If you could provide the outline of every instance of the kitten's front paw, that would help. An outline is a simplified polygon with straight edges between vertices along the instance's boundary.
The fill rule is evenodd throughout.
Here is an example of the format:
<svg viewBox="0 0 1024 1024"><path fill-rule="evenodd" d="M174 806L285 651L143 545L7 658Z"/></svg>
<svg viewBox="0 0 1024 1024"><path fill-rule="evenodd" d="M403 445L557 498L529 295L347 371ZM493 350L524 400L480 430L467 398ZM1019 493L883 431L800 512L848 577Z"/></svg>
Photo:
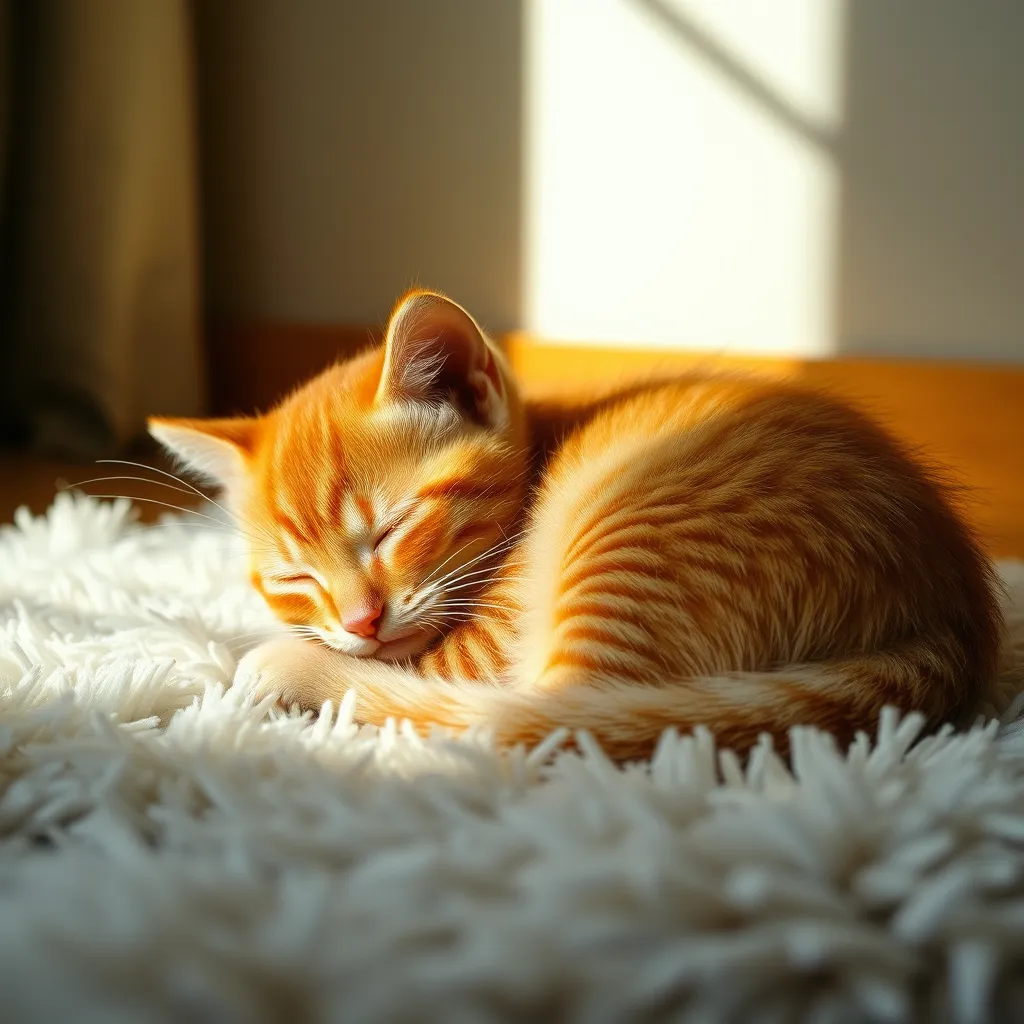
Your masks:
<svg viewBox="0 0 1024 1024"><path fill-rule="evenodd" d="M233 684L251 692L255 701L276 693L278 704L287 709L297 704L302 710L319 711L326 699L337 699L340 695L332 692L331 652L321 646L291 638L268 641L255 648L243 657L236 668Z"/></svg>

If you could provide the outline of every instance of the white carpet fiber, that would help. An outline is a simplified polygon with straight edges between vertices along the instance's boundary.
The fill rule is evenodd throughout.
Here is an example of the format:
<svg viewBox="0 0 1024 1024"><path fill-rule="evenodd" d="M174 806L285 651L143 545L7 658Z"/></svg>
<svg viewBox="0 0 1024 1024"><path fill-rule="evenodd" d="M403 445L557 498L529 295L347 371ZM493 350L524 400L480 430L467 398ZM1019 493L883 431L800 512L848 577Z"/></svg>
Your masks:
<svg viewBox="0 0 1024 1024"><path fill-rule="evenodd" d="M1024 1019L1024 752L1023 701L974 731L915 742L918 723L889 716L845 758L820 733L797 732L793 773L763 748L743 773L725 756L719 783L711 737L666 738L650 765L618 771L599 754L498 753L483 736L454 741L355 729L344 713L313 723L248 705L228 688L246 633L266 624L267 614L245 584L239 547L227 533L177 524L145 529L133 526L129 506L63 497L44 519L24 516L0 534L0 1019L6 1022L435 1021L1007 1021ZM1011 637L1004 660L1004 693L1024 689L1024 564L1005 564Z"/></svg>

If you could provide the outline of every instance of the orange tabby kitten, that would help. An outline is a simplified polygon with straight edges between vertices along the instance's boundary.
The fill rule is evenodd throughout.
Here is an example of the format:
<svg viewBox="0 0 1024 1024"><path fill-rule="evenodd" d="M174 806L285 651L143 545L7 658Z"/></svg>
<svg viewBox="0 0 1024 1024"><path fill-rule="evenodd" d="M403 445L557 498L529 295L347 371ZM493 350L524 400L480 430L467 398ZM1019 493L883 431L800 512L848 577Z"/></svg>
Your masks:
<svg viewBox="0 0 1024 1024"><path fill-rule="evenodd" d="M895 442L861 414L824 395L761 379L697 375L627 388L594 400L549 404L524 402L500 352L462 308L434 292L415 292L396 307L383 346L324 372L266 415L238 420L151 420L152 433L191 468L220 482L251 543L251 580L278 616L305 634L268 642L243 658L239 675L309 709L356 689L356 719L373 723L409 718L417 728L491 726L500 742L536 744L558 725L587 729L617 758L648 755L665 727L710 726L724 745L745 750L766 730L783 745L791 724L817 724L847 742L858 729L870 730L883 704L923 711L932 725L970 715L994 674L1000 629L992 570L934 482Z"/></svg>

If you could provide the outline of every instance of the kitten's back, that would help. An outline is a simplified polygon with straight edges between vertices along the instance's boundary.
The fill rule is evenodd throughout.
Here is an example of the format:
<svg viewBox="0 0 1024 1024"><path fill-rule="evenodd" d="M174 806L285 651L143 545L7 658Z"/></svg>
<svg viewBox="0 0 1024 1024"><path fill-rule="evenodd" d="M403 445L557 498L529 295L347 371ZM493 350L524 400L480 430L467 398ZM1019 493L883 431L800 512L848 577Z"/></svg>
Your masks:
<svg viewBox="0 0 1024 1024"><path fill-rule="evenodd" d="M859 413L825 396L788 385L739 377L709 377L646 386L577 416L582 425L550 456L534 511L521 602L528 610L521 683L549 691L618 681L644 685L818 663L843 677L819 691L779 676L768 704L789 706L784 722L846 719L845 734L869 724L885 702L925 710L935 722L971 710L995 671L1000 630L991 570L936 483L899 445ZM766 703L747 700L743 730L765 727ZM725 709L711 692L702 720L719 727Z"/></svg>

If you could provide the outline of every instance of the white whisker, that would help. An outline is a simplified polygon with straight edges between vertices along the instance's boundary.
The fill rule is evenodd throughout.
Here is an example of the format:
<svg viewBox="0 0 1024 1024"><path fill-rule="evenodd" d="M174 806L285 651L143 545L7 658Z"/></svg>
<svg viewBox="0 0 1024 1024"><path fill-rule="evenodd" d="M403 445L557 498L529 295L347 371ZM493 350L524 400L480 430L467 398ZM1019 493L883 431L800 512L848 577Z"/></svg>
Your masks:
<svg viewBox="0 0 1024 1024"><path fill-rule="evenodd" d="M97 464L110 464L130 466L151 471L176 482L209 503L213 505L227 516L233 526L238 517L225 507L210 496L183 478L167 471L151 466L127 460L111 459L99 459ZM256 529L269 544L276 545L276 539L269 531L250 521L246 520L244 525ZM145 480L147 482L157 484L161 481Z"/></svg>
<svg viewBox="0 0 1024 1024"><path fill-rule="evenodd" d="M492 608L507 612L511 610L508 606L485 602L467 601L445 602L439 602L435 607L439 609L467 607L468 608Z"/></svg>
<svg viewBox="0 0 1024 1024"><path fill-rule="evenodd" d="M455 578L453 583L444 585L444 592L448 593L474 586L485 586L500 580L503 572L508 568L513 568L521 566L526 563L520 562L503 562L498 567L479 570ZM488 578L463 583L462 581L478 575L484 575L488 573L492 575Z"/></svg>
<svg viewBox="0 0 1024 1024"><path fill-rule="evenodd" d="M503 541L487 549L456 569L451 571L439 580L435 580L430 584L431 590L437 590L449 579L456 575L462 570L470 568L473 565L488 557L495 557L503 553L509 549L513 542L511 541Z"/></svg>
<svg viewBox="0 0 1024 1024"><path fill-rule="evenodd" d="M469 541L451 554L437 567L428 576L421 585L421 587L426 585L437 572L447 564L462 551L473 543L473 541Z"/></svg>

